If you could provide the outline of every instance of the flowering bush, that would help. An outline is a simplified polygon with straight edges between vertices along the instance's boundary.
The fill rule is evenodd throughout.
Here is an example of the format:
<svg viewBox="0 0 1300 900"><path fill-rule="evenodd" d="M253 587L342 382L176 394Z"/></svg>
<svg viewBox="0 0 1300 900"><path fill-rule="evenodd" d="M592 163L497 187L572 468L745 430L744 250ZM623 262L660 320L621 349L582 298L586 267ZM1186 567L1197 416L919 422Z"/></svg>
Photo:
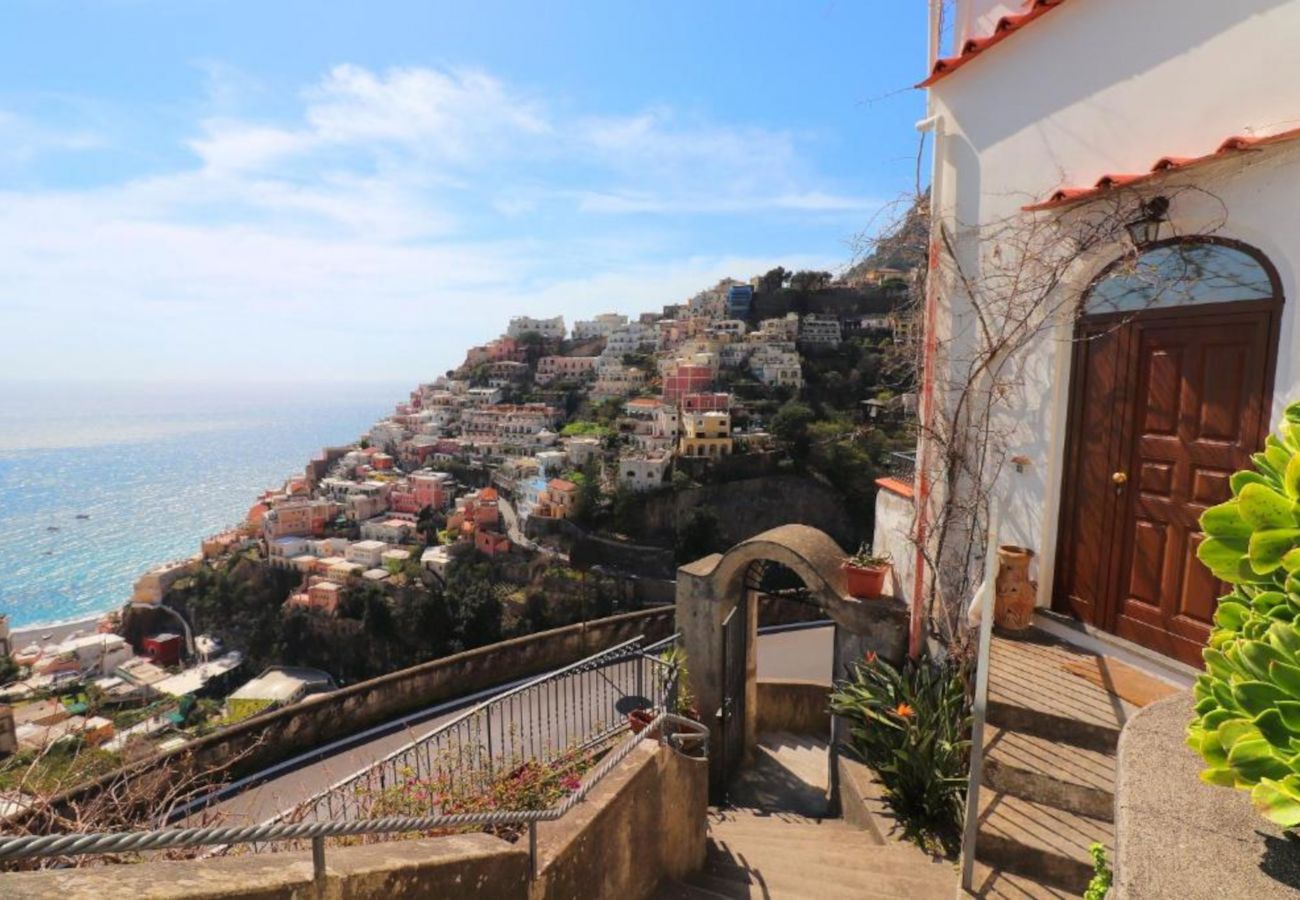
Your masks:
<svg viewBox="0 0 1300 900"><path fill-rule="evenodd" d="M599 760L600 752L570 748L549 761L527 760L496 760L496 774L487 777L481 768L467 772L465 766L449 756L434 762L435 774L422 778L410 769L403 770L399 781L379 790L363 784L357 788L355 797L364 817L449 815L474 812L543 810L554 806L580 787L582 776ZM523 830L523 825L492 826L486 830L508 840L515 840ZM423 837L480 829L471 827L462 829L446 828L406 836Z"/></svg>
<svg viewBox="0 0 1300 900"><path fill-rule="evenodd" d="M836 685L831 695L831 711L849 720L851 747L876 771L886 791L887 800L908 837L927 847L936 844L945 852L954 853L959 844L960 826L964 809L970 746L970 716L961 669L954 665L932 660L908 661L900 671L870 652L854 669L853 677Z"/></svg>

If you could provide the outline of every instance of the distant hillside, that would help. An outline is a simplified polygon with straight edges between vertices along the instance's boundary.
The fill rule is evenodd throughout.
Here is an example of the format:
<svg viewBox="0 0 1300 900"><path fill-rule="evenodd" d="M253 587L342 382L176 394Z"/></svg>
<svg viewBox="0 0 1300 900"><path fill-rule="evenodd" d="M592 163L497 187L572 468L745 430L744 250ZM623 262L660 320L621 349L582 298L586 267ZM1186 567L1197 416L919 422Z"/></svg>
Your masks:
<svg viewBox="0 0 1300 900"><path fill-rule="evenodd" d="M929 190L916 199L897 223L871 242L867 255L843 274L842 281L850 282L871 270L882 268L912 269L923 266L926 260L929 237Z"/></svg>

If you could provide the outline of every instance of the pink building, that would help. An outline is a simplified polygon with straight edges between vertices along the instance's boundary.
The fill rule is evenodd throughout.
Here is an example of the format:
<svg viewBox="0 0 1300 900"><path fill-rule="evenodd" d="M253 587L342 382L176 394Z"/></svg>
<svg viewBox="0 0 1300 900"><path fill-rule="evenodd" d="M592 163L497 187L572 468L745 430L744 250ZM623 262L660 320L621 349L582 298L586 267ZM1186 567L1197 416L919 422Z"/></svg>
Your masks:
<svg viewBox="0 0 1300 900"><path fill-rule="evenodd" d="M714 378L713 370L709 366L691 363L679 363L673 372L664 375L663 381L662 396L664 403L678 403L685 395L705 392L712 385Z"/></svg>
<svg viewBox="0 0 1300 900"><path fill-rule="evenodd" d="M511 547L510 541L506 536L494 531L480 529L475 534L475 546L478 551L489 556L493 556L503 553L508 553Z"/></svg>
<svg viewBox="0 0 1300 900"><path fill-rule="evenodd" d="M681 410L685 413L693 412L728 411L731 405L731 397L730 393L714 392L685 394L681 399Z"/></svg>

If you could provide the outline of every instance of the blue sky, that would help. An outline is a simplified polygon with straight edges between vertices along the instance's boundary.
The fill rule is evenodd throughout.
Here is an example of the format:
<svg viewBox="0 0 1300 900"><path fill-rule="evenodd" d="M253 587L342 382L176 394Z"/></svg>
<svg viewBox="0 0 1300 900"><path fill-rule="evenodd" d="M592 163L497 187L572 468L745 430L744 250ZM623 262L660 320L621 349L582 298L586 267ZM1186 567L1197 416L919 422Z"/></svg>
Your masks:
<svg viewBox="0 0 1300 900"><path fill-rule="evenodd" d="M95 3L6 0L0 39L0 376L30 379L241 380L413 380L431 377L456 362L465 345L492 337L512 314L565 314L569 321L605 310L642 311L682 299L727 275L744 278L777 264L839 268L851 259L853 237L879 220L879 211L913 187L922 93L907 89L924 70L925 3L900 0L750 2L275 2L111 0Z"/></svg>

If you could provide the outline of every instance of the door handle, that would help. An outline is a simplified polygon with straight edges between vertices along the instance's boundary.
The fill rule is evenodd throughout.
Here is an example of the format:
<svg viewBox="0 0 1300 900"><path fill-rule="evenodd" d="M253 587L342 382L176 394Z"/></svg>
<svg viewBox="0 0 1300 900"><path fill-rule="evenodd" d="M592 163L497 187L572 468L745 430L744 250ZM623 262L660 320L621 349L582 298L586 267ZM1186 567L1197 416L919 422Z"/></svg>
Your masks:
<svg viewBox="0 0 1300 900"><path fill-rule="evenodd" d="M1127 483L1128 477L1127 473L1121 471L1117 471L1112 474L1111 479L1113 483L1116 487L1121 487Z"/></svg>

